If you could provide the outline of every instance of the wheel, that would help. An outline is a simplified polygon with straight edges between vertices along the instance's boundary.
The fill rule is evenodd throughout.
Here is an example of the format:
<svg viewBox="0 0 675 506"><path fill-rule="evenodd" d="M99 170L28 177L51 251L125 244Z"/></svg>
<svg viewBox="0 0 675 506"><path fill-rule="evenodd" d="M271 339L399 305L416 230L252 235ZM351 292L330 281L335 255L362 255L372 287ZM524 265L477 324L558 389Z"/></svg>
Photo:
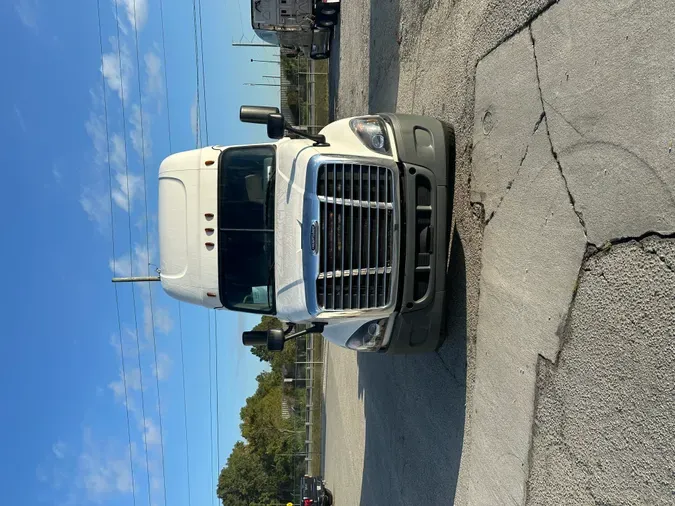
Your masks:
<svg viewBox="0 0 675 506"><path fill-rule="evenodd" d="M324 487L324 495L322 501L322 506L332 506L333 502L333 495L331 491L328 488Z"/></svg>
<svg viewBox="0 0 675 506"><path fill-rule="evenodd" d="M322 5L320 8L320 13L325 16L331 16L335 15L337 11L333 6L329 5Z"/></svg>

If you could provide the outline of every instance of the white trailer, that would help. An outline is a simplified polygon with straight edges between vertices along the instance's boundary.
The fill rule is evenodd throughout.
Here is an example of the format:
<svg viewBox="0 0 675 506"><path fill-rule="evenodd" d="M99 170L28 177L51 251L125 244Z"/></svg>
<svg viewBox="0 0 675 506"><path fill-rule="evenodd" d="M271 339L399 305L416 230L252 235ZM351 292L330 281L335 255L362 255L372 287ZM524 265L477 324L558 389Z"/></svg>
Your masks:
<svg viewBox="0 0 675 506"><path fill-rule="evenodd" d="M258 36L269 43L303 52L306 56L316 59L328 58L330 51L330 41L332 30L338 19L340 4L340 0L251 0L251 19L252 27Z"/></svg>

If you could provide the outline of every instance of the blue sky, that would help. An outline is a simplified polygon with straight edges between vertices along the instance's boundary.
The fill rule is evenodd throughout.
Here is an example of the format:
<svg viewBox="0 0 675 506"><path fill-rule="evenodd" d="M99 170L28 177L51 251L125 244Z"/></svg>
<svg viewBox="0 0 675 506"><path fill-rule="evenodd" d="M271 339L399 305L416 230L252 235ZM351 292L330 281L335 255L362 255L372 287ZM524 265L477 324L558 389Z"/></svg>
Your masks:
<svg viewBox="0 0 675 506"><path fill-rule="evenodd" d="M0 85L0 131L3 141L0 162L4 170L5 190L0 201L3 237L0 259L5 267L0 345L0 445L2 449L3 503L15 505L133 505L129 453L131 447L136 504L216 505L212 461L223 464L239 434L239 409L253 390L261 365L240 343L239 334L259 319L222 312L218 315L218 362L220 455L216 455L216 387L214 314L202 308L181 305L190 466L187 472L178 304L153 285L151 314L148 286L135 287L135 316L131 285L119 286L120 334L111 277L113 263L119 273L145 274L149 264L158 264L156 228L157 167L168 153L194 148L197 130L205 144L205 112L201 111L200 129L195 123L196 77L192 2L163 0L167 66L164 62L159 0L134 0L118 0L100 0L104 55L101 59L96 0L14 0L0 5L0 34L5 72ZM231 41L252 40L246 0L202 0L202 10L209 140L213 145L266 141L264 127L239 124L237 115L240 104L279 105L275 87L247 87L244 82L265 82L261 75L279 73L273 65L251 63L249 59L273 59L278 50L259 48L232 48ZM129 442L121 368L120 337L124 351L131 446ZM209 331L212 345L211 376L209 380ZM164 464L161 457L160 420L163 434ZM105 121L102 77L108 113ZM161 418L158 409L157 383L161 398ZM192 494L188 502L188 475ZM111 232L116 250L113 258Z"/></svg>

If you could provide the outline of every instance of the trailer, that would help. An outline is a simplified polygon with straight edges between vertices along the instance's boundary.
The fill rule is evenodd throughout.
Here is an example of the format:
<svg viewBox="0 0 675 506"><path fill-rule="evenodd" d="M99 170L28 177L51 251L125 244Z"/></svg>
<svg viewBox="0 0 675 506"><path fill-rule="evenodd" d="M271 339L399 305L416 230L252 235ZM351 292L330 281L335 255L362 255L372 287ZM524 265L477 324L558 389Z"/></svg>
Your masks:
<svg viewBox="0 0 675 506"><path fill-rule="evenodd" d="M340 0L251 0L251 23L254 30L260 38L269 43L293 50L298 54L302 52L305 56L315 59L324 59L330 56L330 44L333 28L337 24L341 4Z"/></svg>

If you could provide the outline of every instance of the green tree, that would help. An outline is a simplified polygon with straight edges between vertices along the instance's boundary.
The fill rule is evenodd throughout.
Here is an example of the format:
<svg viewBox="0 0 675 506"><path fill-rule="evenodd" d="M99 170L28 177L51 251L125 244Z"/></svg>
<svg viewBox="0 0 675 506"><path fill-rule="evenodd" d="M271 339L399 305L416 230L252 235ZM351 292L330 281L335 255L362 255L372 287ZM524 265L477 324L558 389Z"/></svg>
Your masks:
<svg viewBox="0 0 675 506"><path fill-rule="evenodd" d="M302 390L295 390L283 381L284 375L294 370L296 354L296 341L290 341L282 352L270 352L264 347L253 347L251 352L261 360L269 364L269 368L258 375L256 392L248 398L240 413L241 419L241 432L247 443L237 442L219 478L217 493L225 506L242 506L261 505L288 501L290 492L295 486L293 479L302 473L301 460L292 456L302 450L302 436L296 429L302 427L305 399ZM282 323L275 317L263 316L260 323L252 330L263 331L282 328ZM292 398L297 408L291 419L284 420L281 416L282 397Z"/></svg>
<svg viewBox="0 0 675 506"><path fill-rule="evenodd" d="M266 472L261 460L250 446L240 441L236 443L227 461L226 466L221 470L218 481L217 494L223 505L230 506L249 506L256 503L266 504L276 501L276 486Z"/></svg>

